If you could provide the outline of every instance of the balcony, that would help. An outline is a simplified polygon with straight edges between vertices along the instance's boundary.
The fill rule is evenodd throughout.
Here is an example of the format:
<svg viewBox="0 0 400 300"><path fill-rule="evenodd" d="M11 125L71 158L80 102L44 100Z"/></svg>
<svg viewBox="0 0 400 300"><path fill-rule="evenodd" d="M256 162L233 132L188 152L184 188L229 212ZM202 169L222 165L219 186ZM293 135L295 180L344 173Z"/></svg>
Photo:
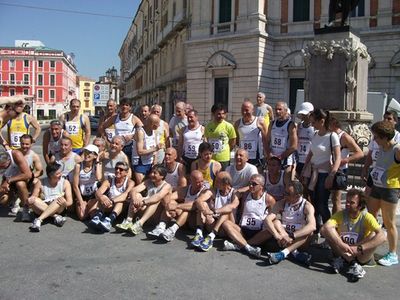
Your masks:
<svg viewBox="0 0 400 300"><path fill-rule="evenodd" d="M20 81L12 80L3 80L1 81L0 82L0 86L30 86L31 84L31 82L29 81L24 81L18 80Z"/></svg>

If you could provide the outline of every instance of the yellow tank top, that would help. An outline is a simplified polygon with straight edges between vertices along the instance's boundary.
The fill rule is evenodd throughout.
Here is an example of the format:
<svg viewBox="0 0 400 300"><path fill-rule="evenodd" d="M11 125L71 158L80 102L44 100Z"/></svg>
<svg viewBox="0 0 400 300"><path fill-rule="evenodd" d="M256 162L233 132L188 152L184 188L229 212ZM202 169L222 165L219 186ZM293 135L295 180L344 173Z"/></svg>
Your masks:
<svg viewBox="0 0 400 300"><path fill-rule="evenodd" d="M214 183L215 175L213 171L213 165L216 161L212 159L209 166L205 169L200 169L199 166L199 160L194 161L196 162L197 170L198 170L202 173L204 181L205 182L209 183L210 188L212 188Z"/></svg>
<svg viewBox="0 0 400 300"><path fill-rule="evenodd" d="M264 121L266 125L267 129L268 128L270 123L270 118L268 110L266 114L264 117Z"/></svg>
<svg viewBox="0 0 400 300"><path fill-rule="evenodd" d="M79 120L77 121L71 121L69 120L69 116L67 113L66 118L65 129L69 134L69 136L72 141L72 148L74 149L78 149L83 148L84 143L83 136L84 131L83 130L83 116L79 114Z"/></svg>
<svg viewBox="0 0 400 300"><path fill-rule="evenodd" d="M11 149L19 149L20 147L20 137L25 134L29 134L29 124L27 119L27 115L26 113L22 113L21 118L16 119L12 119L7 123L8 129L8 136L9 144Z"/></svg>

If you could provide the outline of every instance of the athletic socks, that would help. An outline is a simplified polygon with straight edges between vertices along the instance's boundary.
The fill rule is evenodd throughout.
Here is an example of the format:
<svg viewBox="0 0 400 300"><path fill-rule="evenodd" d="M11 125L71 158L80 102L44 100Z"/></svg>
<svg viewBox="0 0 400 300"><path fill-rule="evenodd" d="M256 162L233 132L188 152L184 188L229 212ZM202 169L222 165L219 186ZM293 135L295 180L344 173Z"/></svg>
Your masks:
<svg viewBox="0 0 400 300"><path fill-rule="evenodd" d="M113 223L117 217L117 213L115 211L111 211L113 212L109 215L110 221L112 223Z"/></svg>

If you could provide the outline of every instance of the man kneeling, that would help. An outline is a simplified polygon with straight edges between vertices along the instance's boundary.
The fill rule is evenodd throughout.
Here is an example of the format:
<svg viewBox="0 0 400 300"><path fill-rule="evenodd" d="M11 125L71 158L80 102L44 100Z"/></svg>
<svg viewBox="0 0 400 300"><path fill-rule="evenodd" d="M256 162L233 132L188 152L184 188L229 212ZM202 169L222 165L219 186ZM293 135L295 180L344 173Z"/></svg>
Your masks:
<svg viewBox="0 0 400 300"><path fill-rule="evenodd" d="M355 189L347 191L346 200L346 205L345 209L336 213L325 223L321 229L321 234L325 237L332 249L333 253L336 257L332 262L332 268L335 273L339 273L343 268L346 262L349 266L347 272L354 281L365 276L365 271L360 264L365 264L370 262L374 263L374 259L373 255L377 247L385 242L386 238L384 233L374 216L366 211L366 202L362 191Z"/></svg>
<svg viewBox="0 0 400 300"><path fill-rule="evenodd" d="M62 167L59 163L48 164L46 168L47 178L43 179L42 183L38 180L35 184L31 197L28 198L28 204L39 217L35 219L30 227L31 232L39 232L43 221L44 220L49 217L54 217L54 224L60 227L66 222L66 218L60 215L66 208L72 205L72 197L71 186L68 180L65 179L62 175ZM43 195L43 199L38 197L42 193Z"/></svg>

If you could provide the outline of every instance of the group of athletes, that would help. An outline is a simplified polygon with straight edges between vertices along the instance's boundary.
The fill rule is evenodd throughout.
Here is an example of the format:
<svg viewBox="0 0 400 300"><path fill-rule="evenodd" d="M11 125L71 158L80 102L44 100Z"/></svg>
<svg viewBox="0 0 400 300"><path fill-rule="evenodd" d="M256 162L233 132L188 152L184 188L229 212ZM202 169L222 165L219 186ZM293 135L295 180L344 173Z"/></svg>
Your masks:
<svg viewBox="0 0 400 300"><path fill-rule="evenodd" d="M1 126L7 126L7 137L0 136L0 170L2 177L0 188L0 203L9 207L10 213L22 222L33 222L29 228L33 232L40 232L43 221L49 220L61 228L66 221L65 213L74 211L80 220L87 220L89 228L101 232L117 231L140 235L147 220L157 224L146 236L171 242L178 230L186 225L196 230L190 245L205 252L210 250L217 235L224 238L223 250L239 251L258 258L262 256L260 246L264 245L280 251L264 253L272 265L288 258L309 266L312 258L307 250L311 243L332 249L332 271L348 273L355 281L366 275L363 266L375 266L374 251L388 239L389 251L377 263L387 266L397 264L397 234L395 213L400 187L400 135L394 128L398 117L393 111L385 113L384 120L371 126L373 137L362 174L368 184L365 191L354 189L347 191L345 208L341 204L342 192L334 189L335 174L339 171L346 173L349 163L359 161L365 155L352 137L341 129L339 121L321 109L315 109L311 103L304 102L296 113L301 122L295 123L285 102L276 102L274 109L265 102L265 94L258 92L256 104L246 98L241 105L242 117L232 124L226 121L227 110L222 104L214 104L211 109L212 119L204 126L200 124L198 113L189 103L177 102L174 115L168 123L161 119L162 107L156 104L152 106L142 105L134 115L130 101L123 98L118 106L114 100L108 101L106 114L100 120L97 135L91 142L91 129L88 117L80 112L80 101L74 98L70 103L70 111L51 122L43 137L43 149L46 177L42 179L43 169L40 157L31 148L40 134L40 126L34 117L23 112L24 97L1 98L4 108L0 113ZM387 233L383 231L376 218L380 210ZM333 203L332 216L329 207L329 198ZM31 126L34 130L34 135L29 135ZM325 241L319 243L321 235Z"/></svg>

